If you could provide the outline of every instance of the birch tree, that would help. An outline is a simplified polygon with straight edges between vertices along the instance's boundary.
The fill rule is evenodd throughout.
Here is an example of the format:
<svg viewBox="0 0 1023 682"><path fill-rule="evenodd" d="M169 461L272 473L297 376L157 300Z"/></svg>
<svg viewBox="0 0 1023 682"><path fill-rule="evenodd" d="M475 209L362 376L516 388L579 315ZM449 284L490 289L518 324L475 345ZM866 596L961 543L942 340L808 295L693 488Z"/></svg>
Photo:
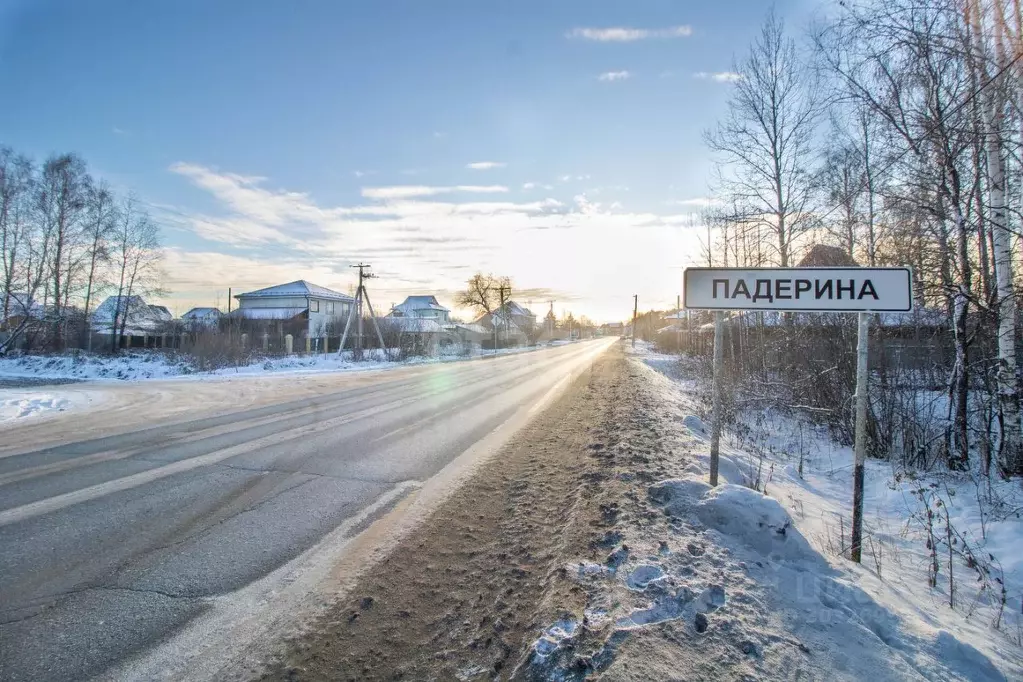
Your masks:
<svg viewBox="0 0 1023 682"><path fill-rule="evenodd" d="M32 186L32 166L28 159L15 153L8 147L0 147L0 268L0 288L2 320L7 320L14 307L25 307L29 305L29 301L12 298L12 294L21 293L23 298L33 292L26 291L16 292L15 287L21 283L20 279L29 246L29 210L28 201Z"/></svg>
<svg viewBox="0 0 1023 682"><path fill-rule="evenodd" d="M81 270L80 250L87 189L89 184L89 178L83 160L72 154L50 157L43 166L38 186L37 203L40 215L48 281L47 297L52 306L52 316L51 345L59 348L63 342L65 315L76 279Z"/></svg>
<svg viewBox="0 0 1023 682"><path fill-rule="evenodd" d="M974 95L958 37L961 33L961 17L951 0L936 0L920 5L914 0L896 0L881 4L849 5L848 14L829 31L835 40L818 39L820 54L859 104L881 120L914 158L920 197L932 197L923 208L931 214L936 227L941 263L940 270L954 341L955 362L949 376L949 393L953 423L948 433L949 463L953 468L964 468L969 460L969 384L971 331L969 327L969 308L974 299L971 230L967 219L971 185L962 177L975 134L970 125L968 104Z"/></svg>
<svg viewBox="0 0 1023 682"><path fill-rule="evenodd" d="M111 260L116 269L117 285L116 304L111 323L112 340L111 351L116 353L119 348L120 340L125 334L133 313L132 298L159 292L159 270L161 255L158 228L145 211L139 208L137 199L131 194L124 199L118 213L116 225L110 240Z"/></svg>
<svg viewBox="0 0 1023 682"><path fill-rule="evenodd" d="M725 116L704 138L727 171L721 174L723 194L739 199L749 216L761 216L763 224L773 235L774 262L783 267L791 264L794 243L814 225L810 209L813 191L814 136L822 110L820 83L815 71L800 60L795 43L786 33L783 22L771 10L748 55L733 67L739 77L734 86Z"/></svg>
<svg viewBox="0 0 1023 682"><path fill-rule="evenodd" d="M85 233L88 249L85 257L87 265L83 313L89 347L91 348L91 331L89 322L93 298L103 286L103 275L110 258L108 241L115 229L117 216L114 195L106 184L102 182L89 188L87 200L87 215Z"/></svg>

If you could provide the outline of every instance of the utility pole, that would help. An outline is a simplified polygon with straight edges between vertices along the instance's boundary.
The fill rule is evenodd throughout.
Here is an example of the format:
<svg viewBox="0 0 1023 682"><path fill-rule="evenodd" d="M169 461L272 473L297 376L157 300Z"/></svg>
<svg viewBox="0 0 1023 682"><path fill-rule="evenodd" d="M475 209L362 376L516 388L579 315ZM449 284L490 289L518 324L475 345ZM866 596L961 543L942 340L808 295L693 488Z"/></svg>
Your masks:
<svg viewBox="0 0 1023 682"><path fill-rule="evenodd" d="M363 326L362 313L362 304L364 299L370 312L373 325L382 351L387 355L387 349L384 343L368 293L363 280L374 278L373 274L364 271L372 266L368 264L359 263L350 267L359 269L359 281L356 293L354 305L350 307L348 316L338 351L339 356L343 351L351 325L353 315L358 314L355 355L356 360L361 359Z"/></svg>
<svg viewBox="0 0 1023 682"><path fill-rule="evenodd" d="M632 347L635 348L637 325L638 301L638 293L634 297L633 327L632 332Z"/></svg>
<svg viewBox="0 0 1023 682"><path fill-rule="evenodd" d="M355 342L355 357L361 360L362 354L363 320L362 298L361 295L356 297L356 316L357 328ZM359 271L359 281L357 289L357 293L362 292L363 288L364 274L364 269L361 264L357 266Z"/></svg>
<svg viewBox="0 0 1023 682"><path fill-rule="evenodd" d="M500 307L502 320L506 328L506 343L510 329L510 321L508 312L505 308L506 302L505 294L506 289L510 298L511 286L502 282L499 287Z"/></svg>

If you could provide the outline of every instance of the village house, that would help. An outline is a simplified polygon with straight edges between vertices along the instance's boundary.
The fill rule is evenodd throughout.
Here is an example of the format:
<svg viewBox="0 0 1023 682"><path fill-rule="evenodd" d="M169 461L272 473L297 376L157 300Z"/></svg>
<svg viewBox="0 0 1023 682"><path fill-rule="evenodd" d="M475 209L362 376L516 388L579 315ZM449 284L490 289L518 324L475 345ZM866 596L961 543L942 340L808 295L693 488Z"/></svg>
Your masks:
<svg viewBox="0 0 1023 682"><path fill-rule="evenodd" d="M223 314L217 307L195 307L182 315L180 319L188 331L202 331L216 328Z"/></svg>
<svg viewBox="0 0 1023 682"><path fill-rule="evenodd" d="M43 305L37 302L28 293L11 292L3 297L4 308L1 312L0 328L16 328L26 320L44 320L45 312Z"/></svg>
<svg viewBox="0 0 1023 682"><path fill-rule="evenodd" d="M123 336L149 336L162 333L166 328L167 324L173 320L173 316L165 306L147 304L141 296L115 296L107 297L93 312L91 322L93 333L103 335L111 335L115 333L113 329L116 316L118 329L116 333L120 334L123 325Z"/></svg>
<svg viewBox="0 0 1023 682"><path fill-rule="evenodd" d="M407 297L404 302L392 307L388 317L399 318L403 317L433 320L442 326L450 322L450 311L439 303L434 295L417 295Z"/></svg>
<svg viewBox="0 0 1023 682"><path fill-rule="evenodd" d="M506 346L523 345L529 343L536 332L536 316L528 309L513 301L509 301L496 310L485 314L473 323L485 329L493 336L495 327L499 345Z"/></svg>
<svg viewBox="0 0 1023 682"><path fill-rule="evenodd" d="M249 322L251 327L257 327L266 332L273 330L307 338L315 338L340 334L355 300L352 296L310 283L304 279L236 295L240 307L230 313L230 319Z"/></svg>
<svg viewBox="0 0 1023 682"><path fill-rule="evenodd" d="M407 297L403 303L392 307L391 311L385 320L388 329L399 332L406 336L413 334L423 337L418 341L418 346L431 352L454 345L467 350L480 347L483 341L489 337L490 333L487 329L477 324L468 324L451 321L450 310L440 304L434 295L416 295Z"/></svg>

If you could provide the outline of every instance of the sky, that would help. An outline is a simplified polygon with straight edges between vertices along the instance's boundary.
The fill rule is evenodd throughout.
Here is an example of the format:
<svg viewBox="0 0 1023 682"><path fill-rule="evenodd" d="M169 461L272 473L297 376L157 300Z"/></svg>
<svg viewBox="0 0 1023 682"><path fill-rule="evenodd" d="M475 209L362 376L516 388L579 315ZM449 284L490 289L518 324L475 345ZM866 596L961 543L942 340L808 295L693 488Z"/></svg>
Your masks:
<svg viewBox="0 0 1023 682"><path fill-rule="evenodd" d="M604 322L629 318L635 293L641 310L672 307L681 287L681 267L700 260L701 221L712 165L701 136L725 110L734 62L756 35L769 6L764 0L534 1L504 2L401 0L356 1L192 0L141 3L134 0L0 0L0 142L40 161L52 153L77 152L95 174L122 192L134 191L163 228L165 304L179 315L194 305L227 305L229 287L235 293L300 279L347 292L355 285L354 263L367 262L378 277L368 284L376 308L387 309L408 295L433 293L447 305L475 271L512 277L514 298L542 314L547 307ZM811 16L814 0L778 0L775 8L796 30Z"/></svg>

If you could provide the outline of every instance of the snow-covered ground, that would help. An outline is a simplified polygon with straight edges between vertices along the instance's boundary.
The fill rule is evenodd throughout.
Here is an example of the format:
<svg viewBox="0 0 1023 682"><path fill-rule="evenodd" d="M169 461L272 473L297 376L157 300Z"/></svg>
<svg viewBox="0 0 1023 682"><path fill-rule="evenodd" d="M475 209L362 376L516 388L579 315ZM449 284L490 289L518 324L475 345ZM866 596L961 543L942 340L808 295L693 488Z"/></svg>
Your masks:
<svg viewBox="0 0 1023 682"><path fill-rule="evenodd" d="M414 357L398 362L388 360L379 349L367 350L362 361L355 363L350 352L340 355L336 353L257 357L243 365L200 372L187 355L134 351L114 356L101 354L23 355L13 354L0 357L0 379L15 378L68 380L109 380L135 381L193 376L200 377L265 375L272 373L326 372L376 370L392 367L464 360L538 350L547 346L505 348L497 351L476 351L468 355L455 351L432 356ZM567 341L559 341L550 345L564 345Z"/></svg>
<svg viewBox="0 0 1023 682"><path fill-rule="evenodd" d="M30 416L38 417L72 410L103 399L102 392L79 390L73 383L57 386L46 383L77 381L123 383L162 380L224 380L238 378L266 378L293 375L310 375L373 371L435 363L468 360L537 350L546 346L501 349L497 351L480 351L470 355L454 352L428 357L414 357L400 362L387 360L379 349L366 351L362 361L356 363L349 352L340 357L338 353L257 358L239 367L227 367L209 371L198 371L188 356L153 352L129 352L114 356L100 354L12 355L0 357L0 424L14 422ZM567 341L551 345L564 345Z"/></svg>
<svg viewBox="0 0 1023 682"><path fill-rule="evenodd" d="M0 391L0 422L35 416L54 411L65 411L70 405L70 400L65 396L53 395L45 392L10 390L8 391Z"/></svg>
<svg viewBox="0 0 1023 682"><path fill-rule="evenodd" d="M967 475L930 475L895 470L888 463L872 460L866 466L864 562L859 566L847 559L852 501L852 452L803 419L761 411L747 413L742 427L724 434L721 456L721 485L713 489L706 484L709 463L708 382L683 369L676 357L660 355L644 345L633 352L632 361L642 368L659 404L659 420L691 454L676 477L649 485L648 496L678 530L704 539L679 553L635 527L627 541L635 556L647 550L646 561L621 577L621 593L642 592L651 601L627 616L615 615L621 631L683 617L699 625L729 600L733 625L746 631L738 646L757 664L752 670L799 680L798 668L811 679L1023 680L1023 521L1023 498L1019 481L991 482ZM795 641L815 663L806 668L805 660L771 660L771 642ZM715 584L694 582L691 565L696 556L718 568ZM557 623L536 651L572 636L566 623ZM608 566L578 566L580 581L609 572ZM938 568L934 587L927 581L936 557ZM612 613L598 609L587 617L608 619ZM950 574L954 605L949 607Z"/></svg>

